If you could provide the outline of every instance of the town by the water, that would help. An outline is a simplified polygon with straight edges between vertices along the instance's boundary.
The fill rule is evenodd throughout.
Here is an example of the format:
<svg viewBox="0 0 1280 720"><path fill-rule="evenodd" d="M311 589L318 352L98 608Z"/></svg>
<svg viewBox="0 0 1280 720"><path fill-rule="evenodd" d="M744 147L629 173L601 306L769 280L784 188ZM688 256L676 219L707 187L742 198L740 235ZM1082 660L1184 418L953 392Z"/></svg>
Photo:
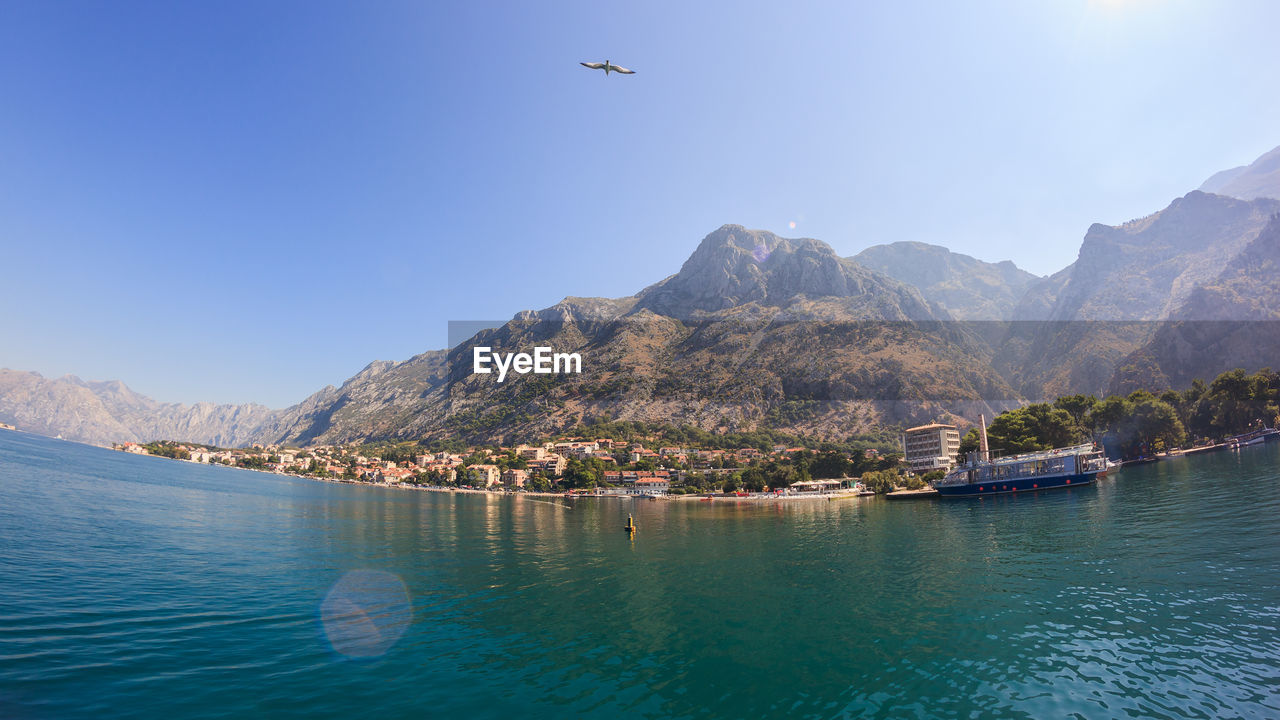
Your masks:
<svg viewBox="0 0 1280 720"><path fill-rule="evenodd" d="M973 484L972 493L1056 488L1033 480L1053 465L1068 486L1072 477L1055 458L1065 454L1093 456L1086 481L1124 464L1148 462L1179 455L1247 447L1280 437L1280 374L1264 369L1249 376L1241 370L1226 371L1211 383L1197 381L1185 391L1167 391L1158 396L1146 391L1098 399L1090 395L1074 395L1001 413L988 426L983 418L962 437L956 424L936 422L838 443L821 443L770 432L716 438L720 448L669 443L673 428L623 422L605 422L538 443L441 448L414 441L299 447L260 444L232 449L172 441L116 443L115 450L324 480L434 490L670 498L752 498L854 497L864 495L927 496L960 480L952 471L973 467L971 478L1022 475L1003 483ZM732 438L744 441L738 447L723 447ZM769 443L784 438L792 443Z"/></svg>
<svg viewBox="0 0 1280 720"><path fill-rule="evenodd" d="M853 465L849 458L833 451L824 452L782 445L763 450L749 446L732 450L673 447L645 448L644 443L570 437L535 445L470 449L466 452L416 452L402 445L367 446L319 446L308 449L257 445L242 449L226 449L188 443L165 442L117 444L115 450L324 480L435 490L514 492L580 495L664 497L722 494L738 497L789 497L874 494L863 480L890 477L921 488L923 480L899 478L898 467L904 463L903 454L867 448L857 466L874 468L865 475L815 478L812 471ZM788 467L792 480L766 475L766 468ZM895 483L877 486L883 491L897 487Z"/></svg>

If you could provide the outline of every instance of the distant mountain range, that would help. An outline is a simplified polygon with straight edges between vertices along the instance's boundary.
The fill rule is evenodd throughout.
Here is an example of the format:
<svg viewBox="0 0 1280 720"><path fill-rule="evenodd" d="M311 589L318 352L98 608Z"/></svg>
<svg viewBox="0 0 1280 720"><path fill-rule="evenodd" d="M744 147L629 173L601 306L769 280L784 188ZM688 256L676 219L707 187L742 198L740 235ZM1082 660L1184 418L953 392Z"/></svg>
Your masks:
<svg viewBox="0 0 1280 720"><path fill-rule="evenodd" d="M882 273L919 290L925 298L958 320L1011 320L1015 317L1019 301L1039 278L1008 261L992 264L934 245L916 242L897 242L871 247L851 259L866 268Z"/></svg>
<svg viewBox="0 0 1280 720"><path fill-rule="evenodd" d="M134 392L119 381L87 382L73 375L48 380L37 373L0 369L0 420L26 431L90 443L143 442L155 439L175 438L227 447L249 443L275 413L265 406L254 404L233 405L161 403Z"/></svg>
<svg viewBox="0 0 1280 720"><path fill-rule="evenodd" d="M251 442L326 443L388 438L461 438L474 442L536 438L596 417L686 423L718 431L766 426L836 439L886 423L950 419L964 424L977 416L1063 393L1178 387L1240 365L1250 370L1275 362L1280 333L1272 330L1280 313L1280 147L1248 166L1216 174L1201 187L1147 217L1117 226L1095 225L1087 231L1076 262L1048 277L1037 277L1008 262L989 263L933 245L907 241L877 246L845 259L820 240L786 238L729 224L707 235L677 273L627 298L569 298L546 310L521 312L500 328L485 330L453 349L426 352L403 362L374 362L338 387L328 386L294 407L276 411L258 405L164 404L134 393L122 384L85 382L71 376L51 381L34 373L0 370L0 420L36 432L90 442L177 439L228 446ZM583 374L511 376L504 384L471 372L471 348L479 343L506 352L544 345L583 355Z"/></svg>

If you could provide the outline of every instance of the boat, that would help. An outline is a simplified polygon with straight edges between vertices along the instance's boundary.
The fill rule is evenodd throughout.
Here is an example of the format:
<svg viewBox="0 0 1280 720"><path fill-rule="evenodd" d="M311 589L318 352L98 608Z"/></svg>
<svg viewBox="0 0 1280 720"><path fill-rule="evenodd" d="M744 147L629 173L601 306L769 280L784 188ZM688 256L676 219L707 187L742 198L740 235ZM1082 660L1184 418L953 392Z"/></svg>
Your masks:
<svg viewBox="0 0 1280 720"><path fill-rule="evenodd" d="M984 459L981 452L972 453L969 461L953 470L942 479L931 483L941 496L975 496L1051 489L1089 484L1106 471L1106 460L1101 451L1091 444L1022 454L993 459Z"/></svg>
<svg viewBox="0 0 1280 720"><path fill-rule="evenodd" d="M1225 442L1229 448L1234 450L1253 445L1262 444L1275 437L1280 436L1280 430L1266 427L1247 433L1230 438Z"/></svg>
<svg viewBox="0 0 1280 720"><path fill-rule="evenodd" d="M943 497L971 497L1062 488L1084 485L1094 482L1097 477L1106 473L1107 461L1102 451L1092 444L1087 444L1008 456L993 459L988 451L984 417L980 425L980 450L970 453L965 463L948 472L942 479L931 482L931 486Z"/></svg>

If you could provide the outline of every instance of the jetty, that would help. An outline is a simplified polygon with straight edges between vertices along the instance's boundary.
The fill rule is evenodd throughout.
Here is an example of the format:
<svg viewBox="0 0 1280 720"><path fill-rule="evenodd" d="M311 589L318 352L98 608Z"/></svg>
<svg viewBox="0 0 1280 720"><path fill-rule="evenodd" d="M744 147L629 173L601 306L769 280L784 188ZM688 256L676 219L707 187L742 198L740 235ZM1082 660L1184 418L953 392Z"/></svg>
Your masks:
<svg viewBox="0 0 1280 720"><path fill-rule="evenodd" d="M926 487L913 490L904 489L896 490L885 495L886 499L895 500L924 499L934 498L939 495L938 491L930 487Z"/></svg>

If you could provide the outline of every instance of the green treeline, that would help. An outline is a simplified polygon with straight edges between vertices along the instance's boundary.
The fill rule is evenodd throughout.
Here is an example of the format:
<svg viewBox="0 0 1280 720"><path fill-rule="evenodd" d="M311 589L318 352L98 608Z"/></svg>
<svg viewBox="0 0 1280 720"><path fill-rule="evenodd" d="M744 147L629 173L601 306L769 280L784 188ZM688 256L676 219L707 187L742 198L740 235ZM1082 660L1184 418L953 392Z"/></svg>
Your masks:
<svg viewBox="0 0 1280 720"><path fill-rule="evenodd" d="M178 443L171 441L155 441L141 445L151 455L184 460L190 459L190 451L178 447Z"/></svg>
<svg viewBox="0 0 1280 720"><path fill-rule="evenodd" d="M1143 389L1126 396L1108 396L1100 400L1091 395L1061 396L1051 404L1039 403L998 415L987 429L990 449L1004 455L1095 441L1102 443L1112 457L1135 458L1180 447L1207 444L1266 425L1274 426L1280 418L1280 373L1265 368L1251 375L1240 369L1224 372L1208 384L1196 379L1186 391L1168 390L1157 396ZM975 428L962 439L961 454L978 449L978 433Z"/></svg>
<svg viewBox="0 0 1280 720"><path fill-rule="evenodd" d="M819 451L834 449L850 453L871 448L887 451L896 450L899 446L899 428L884 428L875 433L850 436L845 442L825 443L811 438L794 435L766 428L750 431L716 433L693 426L635 421L602 419L580 425L566 432L564 435L647 443L656 446L669 446L729 450L753 448L767 453L775 446L802 447Z"/></svg>

